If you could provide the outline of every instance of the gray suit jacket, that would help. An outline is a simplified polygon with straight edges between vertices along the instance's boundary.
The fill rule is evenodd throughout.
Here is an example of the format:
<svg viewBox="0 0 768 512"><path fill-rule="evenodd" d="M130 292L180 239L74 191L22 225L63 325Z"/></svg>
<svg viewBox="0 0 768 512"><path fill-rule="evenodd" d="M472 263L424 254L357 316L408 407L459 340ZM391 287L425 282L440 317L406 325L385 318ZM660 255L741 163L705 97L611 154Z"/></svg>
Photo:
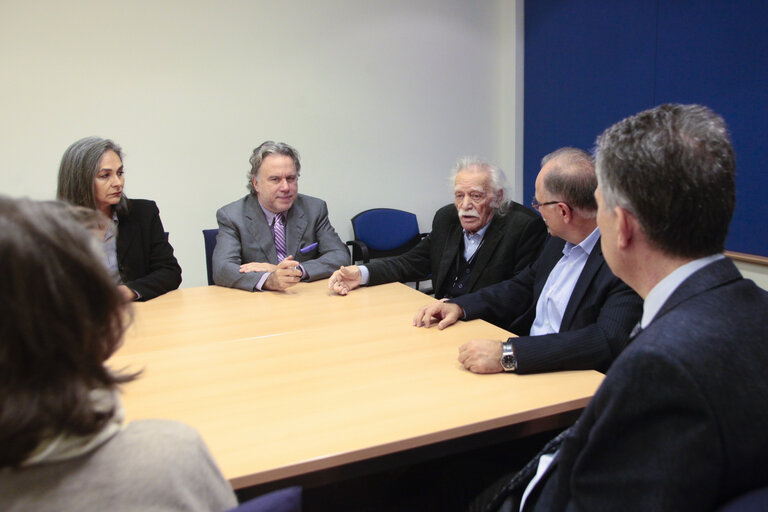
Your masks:
<svg viewBox="0 0 768 512"><path fill-rule="evenodd" d="M278 263L273 237L265 216L255 196L248 195L219 209L216 214L219 227L216 245L212 259L214 281L217 285L253 291L264 272L239 273L239 268L242 263L259 262ZM328 220L328 211L325 201L300 193L286 216L286 237L287 253L301 263L306 273L303 280L313 281L327 277L342 265L349 265L349 254L345 245L340 239ZM300 249L317 242L316 248L307 253L301 253Z"/></svg>

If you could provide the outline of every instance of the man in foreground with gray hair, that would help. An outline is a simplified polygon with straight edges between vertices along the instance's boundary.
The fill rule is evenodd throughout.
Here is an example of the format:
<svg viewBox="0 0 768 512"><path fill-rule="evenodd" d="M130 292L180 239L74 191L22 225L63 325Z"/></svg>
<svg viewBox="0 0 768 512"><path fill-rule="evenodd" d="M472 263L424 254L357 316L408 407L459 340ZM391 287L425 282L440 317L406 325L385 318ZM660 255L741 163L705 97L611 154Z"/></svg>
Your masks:
<svg viewBox="0 0 768 512"><path fill-rule="evenodd" d="M429 327L436 318L441 330L460 320L480 318L505 328L519 336L505 340L473 339L459 348L459 359L465 368L475 373L517 372L528 373L561 370L593 369L605 372L626 345L628 336L641 314L641 299L624 283L613 274L604 259L600 245L600 232L597 228L594 192L597 184L592 156L582 150L565 147L545 156L536 182L533 206L540 212L551 234L538 259L517 276L467 295L433 303L421 308L414 317L414 325Z"/></svg>
<svg viewBox="0 0 768 512"><path fill-rule="evenodd" d="M537 257L546 235L544 224L532 211L512 201L506 188L506 177L500 169L478 158L462 158L457 163L453 171L454 204L441 207L434 216L431 233L409 251L401 255L372 261L364 265L342 267L331 275L328 284L329 288L342 296L360 285L374 285L397 281L419 281L431 276L435 298L456 297L514 276Z"/></svg>
<svg viewBox="0 0 768 512"><path fill-rule="evenodd" d="M248 174L248 187L250 194L219 209L216 214L219 228L212 260L214 282L218 285L252 291L268 290L281 291L301 281L312 281L328 277L333 270L348 262L348 251L329 222L327 206L323 200L298 193L298 182L301 166L298 152L288 144L266 141L255 149L250 159L251 169Z"/></svg>
<svg viewBox="0 0 768 512"><path fill-rule="evenodd" d="M724 120L704 106L667 104L632 116L610 127L598 138L597 169L599 185L596 194L603 252L610 267L644 299L642 319L631 343L611 367L599 389L574 426L558 436L516 476L490 489L474 503L472 510L522 510L526 511L605 510L673 512L715 510L742 494L768 485L765 461L768 456L768 408L764 407L768 386L764 368L768 367L768 293L742 277L733 263L722 254L735 202L735 160Z"/></svg>

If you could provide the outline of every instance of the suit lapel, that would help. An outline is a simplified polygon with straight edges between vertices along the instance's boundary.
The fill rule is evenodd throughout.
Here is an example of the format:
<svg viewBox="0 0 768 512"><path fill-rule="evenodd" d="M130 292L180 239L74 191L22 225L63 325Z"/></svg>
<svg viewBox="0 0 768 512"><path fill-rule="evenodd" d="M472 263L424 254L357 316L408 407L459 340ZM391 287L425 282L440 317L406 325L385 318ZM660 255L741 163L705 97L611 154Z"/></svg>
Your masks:
<svg viewBox="0 0 768 512"><path fill-rule="evenodd" d="M666 313L692 297L710 289L741 279L742 277L740 273L731 260L726 258L712 262L695 272L679 285L678 287L666 301L652 320L651 324Z"/></svg>
<svg viewBox="0 0 768 512"><path fill-rule="evenodd" d="M459 223L452 226L443 246L440 251L441 255L438 269L438 273L434 280L434 289L435 293L439 293L442 289L446 278L451 268L451 266L455 264L459 248L462 244L462 229Z"/></svg>
<svg viewBox="0 0 768 512"><path fill-rule="evenodd" d="M137 240L137 231L138 227L136 223L132 223L126 219L119 219L117 229L120 234L117 238L116 243L116 250L119 267L122 267L132 244Z"/></svg>
<svg viewBox="0 0 768 512"><path fill-rule="evenodd" d="M249 196L246 202L245 213L247 229L250 233L251 243L257 247L252 247L253 250L262 252L270 263L277 264L277 254L271 229L267 222L266 217L258 202L258 199L253 196Z"/></svg>
<svg viewBox="0 0 768 512"><path fill-rule="evenodd" d="M542 292L548 278L555 266L562 257L565 240L549 235L547 239L539 259L541 263L540 269L538 260L534 265L536 266L536 279L534 283L534 291L533 300L534 308Z"/></svg>
<svg viewBox="0 0 768 512"><path fill-rule="evenodd" d="M569 329L575 313L582 301L593 279L604 263L600 241L598 239L578 279L570 298L562 319L561 326L561 331Z"/></svg>
<svg viewBox="0 0 768 512"><path fill-rule="evenodd" d="M477 254L473 268L466 285L466 290L472 290L489 261L502 237L503 231L501 227L502 221L498 220L498 216L495 214L484 236L480 246L477 250ZM512 261L509 265L513 265Z"/></svg>
<svg viewBox="0 0 768 512"><path fill-rule="evenodd" d="M307 228L308 222L305 212L300 203L300 195L287 213L286 230L286 249L288 255L294 255L294 259L298 259L301 239Z"/></svg>

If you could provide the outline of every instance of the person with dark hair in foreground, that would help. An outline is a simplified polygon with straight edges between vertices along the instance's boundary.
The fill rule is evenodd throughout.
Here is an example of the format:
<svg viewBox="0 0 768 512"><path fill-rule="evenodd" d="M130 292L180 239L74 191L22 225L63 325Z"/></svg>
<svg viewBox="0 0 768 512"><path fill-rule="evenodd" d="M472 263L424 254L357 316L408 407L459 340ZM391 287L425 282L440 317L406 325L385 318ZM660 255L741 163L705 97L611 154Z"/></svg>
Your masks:
<svg viewBox="0 0 768 512"><path fill-rule="evenodd" d="M44 203L0 197L0 356L0 510L7 512L19 511L104 510L181 510L222 511L237 505L234 493L216 465L198 433L190 427L173 421L145 420L124 424L124 415L117 387L136 378L137 374L116 372L104 364L121 344L130 316L131 303L119 292L103 261L103 244L92 234L109 221L95 210L73 207L61 202Z"/></svg>
<svg viewBox="0 0 768 512"><path fill-rule="evenodd" d="M768 409L764 405L768 392L765 370L768 365L768 293L740 275L733 263L722 254L735 200L735 160L724 120L704 106L666 104L622 120L605 131L597 140L598 216L603 253L612 270L644 298L643 314L632 340L607 373L604 381L575 425L558 436L516 476L503 479L473 502L472 510L558 511L562 510L683 511L714 510L735 497L768 484L765 461L768 456Z"/></svg>

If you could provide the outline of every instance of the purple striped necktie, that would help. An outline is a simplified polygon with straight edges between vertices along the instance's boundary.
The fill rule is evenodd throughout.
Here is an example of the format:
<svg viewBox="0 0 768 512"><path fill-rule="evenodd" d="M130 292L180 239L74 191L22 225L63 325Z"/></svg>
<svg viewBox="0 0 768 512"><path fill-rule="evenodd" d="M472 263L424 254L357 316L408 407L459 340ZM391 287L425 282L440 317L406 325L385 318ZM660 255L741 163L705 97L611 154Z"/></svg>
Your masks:
<svg viewBox="0 0 768 512"><path fill-rule="evenodd" d="M273 228L273 232L278 262L282 261L286 256L285 220L283 213L278 213L275 217Z"/></svg>

